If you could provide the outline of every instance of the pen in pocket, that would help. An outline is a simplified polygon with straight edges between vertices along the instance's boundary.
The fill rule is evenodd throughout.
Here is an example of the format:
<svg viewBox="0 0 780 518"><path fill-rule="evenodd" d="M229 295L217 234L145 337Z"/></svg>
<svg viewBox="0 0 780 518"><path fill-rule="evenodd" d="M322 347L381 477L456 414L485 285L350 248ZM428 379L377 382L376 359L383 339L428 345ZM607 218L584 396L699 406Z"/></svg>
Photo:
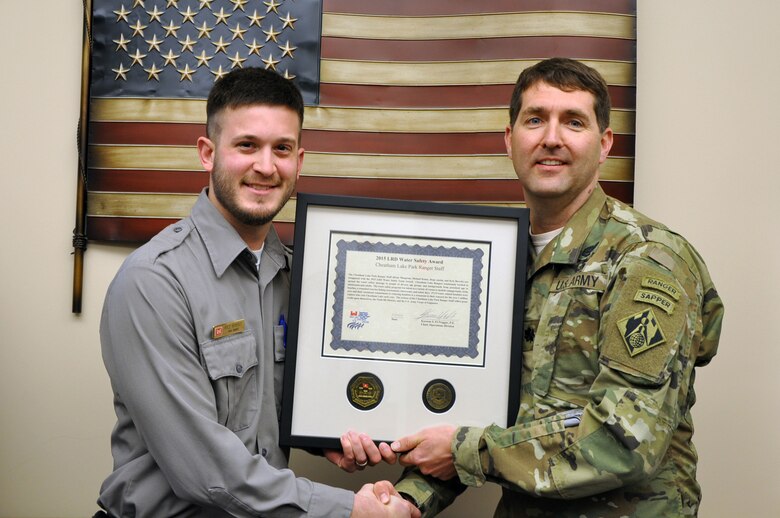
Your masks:
<svg viewBox="0 0 780 518"><path fill-rule="evenodd" d="M286 349L287 331L287 324L285 320L283 313L279 318L279 321L278 325L283 327L284 332L283 335L283 345Z"/></svg>

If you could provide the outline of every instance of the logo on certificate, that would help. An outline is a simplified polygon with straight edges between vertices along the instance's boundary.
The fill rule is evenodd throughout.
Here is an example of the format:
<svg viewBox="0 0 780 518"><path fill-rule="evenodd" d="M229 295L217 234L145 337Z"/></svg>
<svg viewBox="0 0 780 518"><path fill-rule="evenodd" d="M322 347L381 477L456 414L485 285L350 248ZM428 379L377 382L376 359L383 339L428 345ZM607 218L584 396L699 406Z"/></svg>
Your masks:
<svg viewBox="0 0 780 518"><path fill-rule="evenodd" d="M365 311L356 311L352 310L349 315L350 321L346 326L350 329L360 329L369 323L369 313Z"/></svg>

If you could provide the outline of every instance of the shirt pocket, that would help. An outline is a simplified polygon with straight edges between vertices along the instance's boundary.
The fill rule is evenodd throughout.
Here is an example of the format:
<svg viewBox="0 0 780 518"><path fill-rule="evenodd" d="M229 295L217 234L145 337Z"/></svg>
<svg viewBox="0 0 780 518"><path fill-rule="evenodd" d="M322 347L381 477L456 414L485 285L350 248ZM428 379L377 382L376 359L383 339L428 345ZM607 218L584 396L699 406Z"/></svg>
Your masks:
<svg viewBox="0 0 780 518"><path fill-rule="evenodd" d="M257 413L259 403L257 383L257 370L258 360L255 336L250 332L235 336L207 341L201 348L208 373L213 387L216 400L218 422L233 431L238 431L249 427Z"/></svg>
<svg viewBox="0 0 780 518"><path fill-rule="evenodd" d="M529 471L543 472L549 464L550 460L568 447L574 442L582 414L582 409L573 409L506 429L489 427L486 439L493 452L491 474L507 480L518 480L527 479ZM494 429L496 434L489 433ZM538 479L539 483L545 483Z"/></svg>
<svg viewBox="0 0 780 518"><path fill-rule="evenodd" d="M274 328L274 348L275 362L284 362L286 354L286 337L287 329L286 325L275 325Z"/></svg>
<svg viewBox="0 0 780 518"><path fill-rule="evenodd" d="M561 399L577 406L586 406L590 389L598 372L599 364L599 352L598 345L600 314L599 306L601 293L581 288L567 290L568 303L558 331L558 341L555 350L554 367L548 395Z"/></svg>
<svg viewBox="0 0 780 518"><path fill-rule="evenodd" d="M532 358L531 389L537 397L543 397L548 393L556 364L556 360L561 328L571 299L568 293L555 293L550 295L542 311L534 340Z"/></svg>
<svg viewBox="0 0 780 518"><path fill-rule="evenodd" d="M554 436L550 441L558 444L562 443L563 435L568 429L576 428L580 423L584 409L579 408L555 413L539 419L518 425L508 430L510 433L506 435L504 442L498 442L499 446L506 447L514 446L521 443L535 439L539 439L543 437Z"/></svg>
<svg viewBox="0 0 780 518"><path fill-rule="evenodd" d="M281 419L282 394L286 352L286 334L287 330L286 326L280 325L276 325L273 330L274 340L274 387L275 403L277 415L277 419Z"/></svg>

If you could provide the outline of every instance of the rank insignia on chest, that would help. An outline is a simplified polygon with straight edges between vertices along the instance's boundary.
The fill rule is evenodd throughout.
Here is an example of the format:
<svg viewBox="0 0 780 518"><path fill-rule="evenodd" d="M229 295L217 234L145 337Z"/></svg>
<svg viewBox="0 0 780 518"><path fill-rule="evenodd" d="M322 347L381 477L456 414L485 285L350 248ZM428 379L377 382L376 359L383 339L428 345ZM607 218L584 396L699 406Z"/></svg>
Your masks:
<svg viewBox="0 0 780 518"><path fill-rule="evenodd" d="M665 338L652 309L648 309L630 316L617 322L621 335L631 357L633 357L654 347L664 342Z"/></svg>

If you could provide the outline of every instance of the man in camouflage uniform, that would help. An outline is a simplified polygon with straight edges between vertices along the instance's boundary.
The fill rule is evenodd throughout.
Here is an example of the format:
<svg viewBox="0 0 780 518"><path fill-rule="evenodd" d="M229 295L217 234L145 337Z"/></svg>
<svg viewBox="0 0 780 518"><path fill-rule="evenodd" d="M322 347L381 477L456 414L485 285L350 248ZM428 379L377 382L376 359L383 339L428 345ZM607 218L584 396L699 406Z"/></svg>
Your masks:
<svg viewBox="0 0 780 518"><path fill-rule="evenodd" d="M598 72L576 61L554 58L523 71L517 82L510 107L510 122L505 135L508 152L523 186L531 218L531 249L527 280L521 402L515 426L509 428L493 425L486 428L441 426L427 429L391 444L403 464L414 467L395 488L416 503L426 517L437 514L467 486L482 486L487 480L501 484L504 491L495 516L650 517L696 516L701 492L696 480L697 453L691 442L694 368L708 364L716 352L724 309L701 257L683 237L607 195L599 187L598 174L612 144L607 86Z"/></svg>

